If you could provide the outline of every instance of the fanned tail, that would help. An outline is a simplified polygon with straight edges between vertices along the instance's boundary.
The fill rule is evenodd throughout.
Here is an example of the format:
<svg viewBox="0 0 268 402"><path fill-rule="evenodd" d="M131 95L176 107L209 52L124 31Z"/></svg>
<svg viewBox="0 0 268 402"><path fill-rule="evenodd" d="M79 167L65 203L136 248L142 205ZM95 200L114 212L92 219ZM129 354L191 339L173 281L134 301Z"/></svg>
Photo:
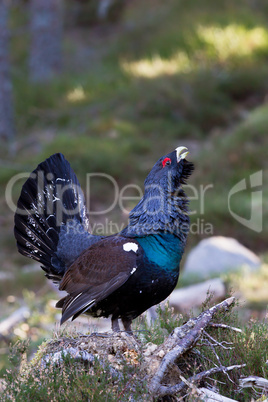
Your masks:
<svg viewBox="0 0 268 402"><path fill-rule="evenodd" d="M39 262L46 273L47 277L55 282L59 282L67 268L78 256L84 250L94 243L99 240L99 236L94 236L88 232L89 224L84 196L78 180L69 163L62 154L56 153L40 164L31 174L23 186L17 206L14 231L18 249L20 253Z"/></svg>

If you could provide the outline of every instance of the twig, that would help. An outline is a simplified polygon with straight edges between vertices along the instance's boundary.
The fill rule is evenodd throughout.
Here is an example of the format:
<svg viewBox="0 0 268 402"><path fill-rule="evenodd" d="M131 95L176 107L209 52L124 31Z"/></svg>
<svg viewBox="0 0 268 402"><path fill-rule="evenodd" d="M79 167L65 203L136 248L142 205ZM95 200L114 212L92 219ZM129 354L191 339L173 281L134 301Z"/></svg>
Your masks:
<svg viewBox="0 0 268 402"><path fill-rule="evenodd" d="M203 332L213 343L214 341L213 346L220 346L224 349L228 350L233 349L233 348L226 346L224 346L224 342L227 345L232 345L232 343L224 341L223 342L219 342L216 340L204 330ZM210 344L211 346L211 343Z"/></svg>
<svg viewBox="0 0 268 402"><path fill-rule="evenodd" d="M233 348L228 348L223 346L222 344L218 342L212 337L204 330L203 333L214 342L214 344L212 343L207 339L205 340L212 350L217 360L220 367L222 367L222 362L221 364L220 358L217 353L215 348L216 344L217 346L221 346L225 349L231 349ZM229 381L233 382L230 377L228 373L226 371L225 375L226 374L229 380Z"/></svg>
<svg viewBox="0 0 268 402"><path fill-rule="evenodd" d="M209 326L217 328L228 329L232 330L236 332L242 333L243 331L239 328L233 327L225 324L217 323L210 323Z"/></svg>

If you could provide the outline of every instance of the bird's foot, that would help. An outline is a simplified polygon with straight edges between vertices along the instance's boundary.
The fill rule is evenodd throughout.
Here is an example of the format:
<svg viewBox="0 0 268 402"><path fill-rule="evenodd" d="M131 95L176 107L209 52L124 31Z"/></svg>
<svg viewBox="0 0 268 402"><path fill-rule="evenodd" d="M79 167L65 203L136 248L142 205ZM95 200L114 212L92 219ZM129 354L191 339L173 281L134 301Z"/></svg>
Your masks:
<svg viewBox="0 0 268 402"><path fill-rule="evenodd" d="M120 332L120 330L118 318L112 318L112 331L116 332Z"/></svg>
<svg viewBox="0 0 268 402"><path fill-rule="evenodd" d="M132 320L128 319L126 319L122 318L122 322L126 333L132 336L134 336L131 327Z"/></svg>
<svg viewBox="0 0 268 402"><path fill-rule="evenodd" d="M133 333L131 327L132 320L121 318L124 328L126 334L133 336ZM117 332L122 332L124 331L121 331L119 326L119 322L118 318L112 318L112 331Z"/></svg>

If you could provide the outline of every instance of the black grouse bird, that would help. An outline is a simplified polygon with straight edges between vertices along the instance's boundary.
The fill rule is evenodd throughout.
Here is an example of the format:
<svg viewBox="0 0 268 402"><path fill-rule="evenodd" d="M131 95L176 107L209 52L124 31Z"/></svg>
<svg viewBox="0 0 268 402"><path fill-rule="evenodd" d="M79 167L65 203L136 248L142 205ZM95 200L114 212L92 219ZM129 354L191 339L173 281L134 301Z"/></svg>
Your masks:
<svg viewBox="0 0 268 402"><path fill-rule="evenodd" d="M59 285L59 289L67 292L66 296L57 302L56 307L62 308L61 324L71 317L74 319L83 313L96 317L111 315L113 331L119 331L118 319L121 318L126 331L131 332L131 321L149 308L165 299L175 288L179 274L179 267L189 229L188 201L182 186L195 168L193 164L185 159L188 153L186 147L179 147L158 160L145 180L145 189L143 197L130 214L128 226L118 234L110 236L96 236L88 232L89 224L84 196L77 178L68 161L58 152L40 164L32 173L23 186L17 206L14 231L18 249L20 253L41 263L47 277Z"/></svg>

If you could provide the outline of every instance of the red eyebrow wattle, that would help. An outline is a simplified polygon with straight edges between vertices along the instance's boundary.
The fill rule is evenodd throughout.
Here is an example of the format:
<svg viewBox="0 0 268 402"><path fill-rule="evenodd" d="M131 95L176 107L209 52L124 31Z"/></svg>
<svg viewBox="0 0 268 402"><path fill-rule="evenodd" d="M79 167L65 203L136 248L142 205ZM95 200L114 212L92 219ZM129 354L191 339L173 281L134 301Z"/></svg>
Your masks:
<svg viewBox="0 0 268 402"><path fill-rule="evenodd" d="M164 166L165 168L165 166L167 162L171 162L171 159L167 157L162 161L163 168Z"/></svg>

